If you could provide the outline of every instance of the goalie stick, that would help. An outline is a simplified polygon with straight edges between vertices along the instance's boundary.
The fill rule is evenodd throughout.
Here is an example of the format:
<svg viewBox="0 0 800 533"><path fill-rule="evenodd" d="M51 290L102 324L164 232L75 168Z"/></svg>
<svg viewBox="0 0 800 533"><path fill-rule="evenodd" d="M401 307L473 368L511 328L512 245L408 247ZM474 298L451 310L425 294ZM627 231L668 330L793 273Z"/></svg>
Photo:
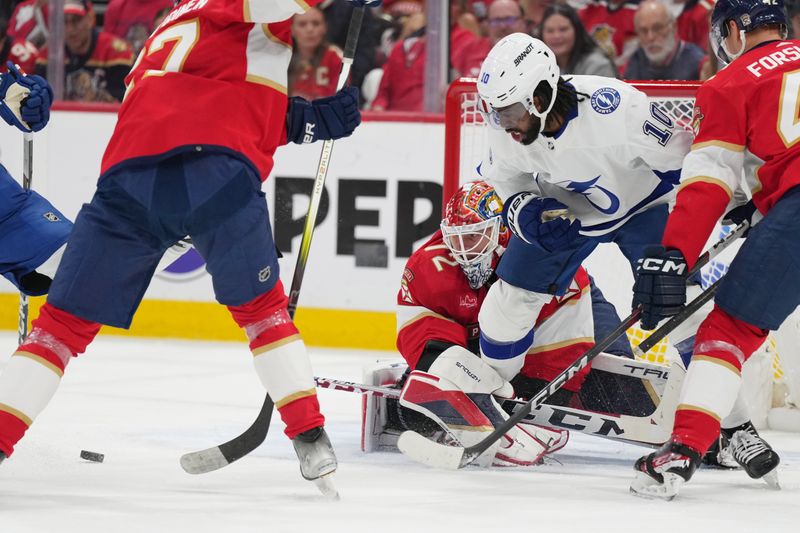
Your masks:
<svg viewBox="0 0 800 533"><path fill-rule="evenodd" d="M32 186L33 150L33 134L28 131L23 134L23 175L22 186L25 191L30 191ZM22 345L27 336L28 330L29 304L28 297L24 292L20 292L18 319L18 344Z"/></svg>
<svg viewBox="0 0 800 533"><path fill-rule="evenodd" d="M273 401L268 393L256 419L242 434L218 446L185 454L180 459L181 466L187 473L194 474L206 473L223 467L245 456L262 444L267 435L274 406ZM298 305L299 294L307 262L320 204L323 193L333 146L333 140L326 140L323 144L311 196L289 295L287 310L292 319ZM337 91L342 89L348 78L355 53L365 8L361 7L354 9L350 20L342 62L342 67L337 84Z"/></svg>
<svg viewBox="0 0 800 533"><path fill-rule="evenodd" d="M552 380L548 385L522 406L509 418L486 437L476 444L468 447L442 445L431 441L413 431L404 431L398 440L398 447L402 452L418 462L434 467L449 469L458 469L470 464L512 428L557 391L578 372L587 367L589 363L628 329L638 322L642 309L637 307L621 324ZM745 232L749 226L748 222L743 222L699 258L687 276L687 278L696 273L714 257Z"/></svg>

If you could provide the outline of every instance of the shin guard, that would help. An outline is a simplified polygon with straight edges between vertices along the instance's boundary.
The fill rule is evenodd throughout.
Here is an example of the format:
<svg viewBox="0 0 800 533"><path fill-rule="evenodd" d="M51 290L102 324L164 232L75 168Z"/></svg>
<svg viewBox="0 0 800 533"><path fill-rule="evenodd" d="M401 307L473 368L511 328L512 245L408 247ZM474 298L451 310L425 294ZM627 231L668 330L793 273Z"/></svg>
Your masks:
<svg viewBox="0 0 800 533"><path fill-rule="evenodd" d="M246 332L254 359L255 369L263 385L272 398L286 426L285 433L290 439L303 432L323 424L324 420L319 407L309 356L299 333L287 311L287 300L282 283L278 282L272 290L241 306L228 307L234 319Z"/></svg>
<svg viewBox="0 0 800 533"><path fill-rule="evenodd" d="M83 352L100 329L99 324L81 319L47 304L42 307L39 317L32 323L32 330L25 341L12 356L0 377L0 450L7 456L11 455L17 442L21 439L29 426L50 401L58 387L69 360Z"/></svg>
<svg viewBox="0 0 800 533"><path fill-rule="evenodd" d="M762 344L768 332L745 323L729 315L716 306L698 330L694 352L683 386L680 403L676 413L673 437L704 454L719 434L721 420L730 414L740 390L742 366L751 353Z"/></svg>

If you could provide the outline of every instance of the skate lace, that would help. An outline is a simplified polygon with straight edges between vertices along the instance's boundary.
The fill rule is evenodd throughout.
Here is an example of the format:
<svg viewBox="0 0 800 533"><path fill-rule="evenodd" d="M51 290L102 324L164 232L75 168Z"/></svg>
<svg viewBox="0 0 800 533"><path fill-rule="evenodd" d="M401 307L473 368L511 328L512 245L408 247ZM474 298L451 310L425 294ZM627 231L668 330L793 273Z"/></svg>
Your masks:
<svg viewBox="0 0 800 533"><path fill-rule="evenodd" d="M738 462L746 464L750 462L753 458L766 451L770 450L769 446L750 428L737 431L732 437L731 440L733 455Z"/></svg>

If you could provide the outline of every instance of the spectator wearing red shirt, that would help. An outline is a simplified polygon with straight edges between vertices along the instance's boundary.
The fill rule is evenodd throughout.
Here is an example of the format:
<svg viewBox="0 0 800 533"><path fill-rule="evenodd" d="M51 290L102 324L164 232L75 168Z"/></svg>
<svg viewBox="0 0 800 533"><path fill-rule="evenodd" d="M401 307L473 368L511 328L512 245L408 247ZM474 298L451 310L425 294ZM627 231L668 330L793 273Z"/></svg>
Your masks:
<svg viewBox="0 0 800 533"><path fill-rule="evenodd" d="M24 39L29 41L38 47L44 46L47 40L48 34L48 17L49 11L48 0L25 0L17 5L9 21L8 30L8 35L15 39Z"/></svg>
<svg viewBox="0 0 800 533"><path fill-rule="evenodd" d="M613 58L617 67L622 70L627 61L636 49L638 45L633 19L639 2L638 0L596 0L579 10L579 15L584 26L589 34L608 55Z"/></svg>
<svg viewBox="0 0 800 533"><path fill-rule="evenodd" d="M526 31L523 9L517 0L495 0L488 6L487 17L483 23L488 37L482 38L472 38L458 47L453 43L451 47L451 59L454 69L462 76L476 77L479 73L481 64L493 46L502 38L513 33ZM455 31L451 36L451 41L455 40L457 35Z"/></svg>
<svg viewBox="0 0 800 533"><path fill-rule="evenodd" d="M164 8L171 8L175 0L109 0L104 16L103 30L127 41L132 47L134 54L138 53L153 30L153 21L157 13Z"/></svg>
<svg viewBox="0 0 800 533"><path fill-rule="evenodd" d="M33 73L35 69L35 65L38 54L38 49L31 43L23 39L14 39L7 34L8 21L0 18L0 73L4 73L8 70L6 65L8 60L18 66L24 73Z"/></svg>
<svg viewBox="0 0 800 533"><path fill-rule="evenodd" d="M294 43L293 55L289 67L289 95L302 97L308 100L312 100L333 95L336 91L336 87L342 64L342 53L340 49L326 42L325 37L327 30L324 14L318 8L311 8L306 13L293 16L292 35Z"/></svg>
<svg viewBox="0 0 800 533"><path fill-rule="evenodd" d="M710 13L714 6L714 0L672 0L677 4L682 6L681 10L677 17L678 36L684 41L697 45L707 53L709 48Z"/></svg>
<svg viewBox="0 0 800 533"><path fill-rule="evenodd" d="M130 69L133 62L133 56L130 46L124 41L106 32L100 31L95 27L95 13L89 0L65 0L64 8L65 38L65 82L64 99L89 102L121 102L125 92L124 80ZM48 50L44 49L37 60L36 73L46 77Z"/></svg>

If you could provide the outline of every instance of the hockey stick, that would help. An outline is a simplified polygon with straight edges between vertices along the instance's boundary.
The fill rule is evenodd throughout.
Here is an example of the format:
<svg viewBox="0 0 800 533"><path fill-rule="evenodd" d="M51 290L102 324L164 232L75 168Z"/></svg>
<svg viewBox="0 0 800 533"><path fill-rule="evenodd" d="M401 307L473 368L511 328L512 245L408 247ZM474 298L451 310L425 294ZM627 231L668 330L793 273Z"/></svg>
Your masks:
<svg viewBox="0 0 800 533"><path fill-rule="evenodd" d="M23 178L22 183L24 191L30 191L32 186L33 152L33 134L26 131L23 135ZM29 306L28 297L22 290L20 293L18 322L18 344L22 345L27 336L28 330L28 324Z"/></svg>
<svg viewBox="0 0 800 533"><path fill-rule="evenodd" d="M223 467L245 456L262 444L267 435L274 406L273 399L267 394L257 418L242 434L220 445L204 450L184 454L179 461L186 472L192 474L206 473ZM296 310L301 286L306 266L328 170L333 146L333 140L326 140L323 144L305 223L289 295L287 310L292 319ZM353 9L348 29L341 70L337 84L337 91L342 89L348 78L356 49L364 12L364 7Z"/></svg>
<svg viewBox="0 0 800 533"><path fill-rule="evenodd" d="M411 431L403 432L398 441L398 449L413 459L429 466L450 469L458 469L470 464L512 428L557 391L578 372L587 367L589 363L629 328L637 322L641 314L641 308L637 307L620 325L557 376L542 390L522 406L503 423L477 444L465 448L458 446L447 446L430 441L418 433ZM744 233L749 225L745 222L738 226L699 258L687 276L687 278L696 273L731 243Z"/></svg>
<svg viewBox="0 0 800 533"><path fill-rule="evenodd" d="M577 431L591 435L642 445L660 445L668 438L672 428L672 421L685 371L682 366L676 364L668 370L660 365L650 363L624 359L618 363L610 361L608 365L596 363L604 357L611 360L622 358L601 353L595 361L595 365L609 371L626 375L637 376L663 385L664 391L658 406L653 413L643 416L609 414L568 407L556 406L542 403L523 418L520 423ZM368 385L318 376L315 380L318 387L348 392L365 393L375 396L398 400L402 389L385 386ZM512 406L514 412L524 406L526 402L519 400L506 400L503 404ZM628 371L622 371L623 367L627 367Z"/></svg>
<svg viewBox="0 0 800 533"><path fill-rule="evenodd" d="M633 378L647 380L662 385L668 381L669 371L664 365L640 360L626 358L605 353L600 353L595 360L592 367L595 370L600 370ZM371 393L379 397L398 398L402 389L385 386L372 385L324 377L315 377L316 386L321 388L358 393Z"/></svg>
<svg viewBox="0 0 800 533"><path fill-rule="evenodd" d="M704 305L712 299L718 288L718 286L724 277L722 276L682 309L679 313L673 316L666 322L659 327L641 343L632 349L637 357L642 356L655 346L659 342Z"/></svg>

